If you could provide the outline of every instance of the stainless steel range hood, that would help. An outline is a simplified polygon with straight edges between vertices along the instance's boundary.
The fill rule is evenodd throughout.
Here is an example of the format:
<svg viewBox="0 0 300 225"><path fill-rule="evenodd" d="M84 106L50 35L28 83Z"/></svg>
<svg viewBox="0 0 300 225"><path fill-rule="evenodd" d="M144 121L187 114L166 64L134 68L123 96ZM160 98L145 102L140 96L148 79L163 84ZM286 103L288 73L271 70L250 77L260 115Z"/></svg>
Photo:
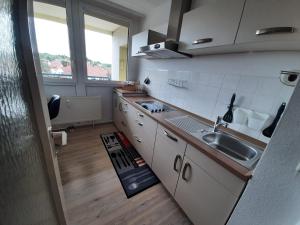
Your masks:
<svg viewBox="0 0 300 225"><path fill-rule="evenodd" d="M149 45L141 47L140 50L141 52L146 54L149 58L182 58L191 57L190 55L178 52L178 43L180 35L183 14L190 10L191 4L191 0L172 0L170 15L166 40L162 42Z"/></svg>

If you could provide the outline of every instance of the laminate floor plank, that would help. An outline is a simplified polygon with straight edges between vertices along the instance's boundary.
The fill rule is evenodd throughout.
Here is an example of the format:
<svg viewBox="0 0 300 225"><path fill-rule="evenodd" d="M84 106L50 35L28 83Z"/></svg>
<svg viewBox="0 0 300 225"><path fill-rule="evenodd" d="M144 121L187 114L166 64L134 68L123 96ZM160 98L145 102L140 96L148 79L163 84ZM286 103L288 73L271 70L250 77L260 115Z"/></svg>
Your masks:
<svg viewBox="0 0 300 225"><path fill-rule="evenodd" d="M190 225L192 224L173 199L161 184L156 185L140 193L129 199L127 198L103 144L100 138L100 134L117 131L113 124L103 124L105 125L89 126L77 128L72 131L68 134L68 145L64 146L59 149L58 158L63 186L66 204L70 225Z"/></svg>

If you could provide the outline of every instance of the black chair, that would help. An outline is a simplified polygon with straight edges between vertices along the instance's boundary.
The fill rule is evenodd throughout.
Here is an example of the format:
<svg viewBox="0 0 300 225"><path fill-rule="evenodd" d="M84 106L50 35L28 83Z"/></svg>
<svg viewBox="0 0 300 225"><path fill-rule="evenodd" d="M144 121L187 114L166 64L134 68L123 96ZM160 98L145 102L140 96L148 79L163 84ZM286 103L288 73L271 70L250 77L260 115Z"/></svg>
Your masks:
<svg viewBox="0 0 300 225"><path fill-rule="evenodd" d="M57 117L59 113L60 105L60 103L61 99L59 95L53 95L48 103L48 108L50 119L51 120Z"/></svg>

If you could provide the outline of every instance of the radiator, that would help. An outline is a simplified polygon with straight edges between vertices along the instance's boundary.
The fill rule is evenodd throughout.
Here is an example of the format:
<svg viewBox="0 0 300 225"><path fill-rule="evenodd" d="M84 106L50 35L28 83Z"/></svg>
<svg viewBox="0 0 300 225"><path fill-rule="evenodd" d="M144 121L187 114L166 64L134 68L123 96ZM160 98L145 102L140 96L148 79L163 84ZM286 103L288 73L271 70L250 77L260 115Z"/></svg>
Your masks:
<svg viewBox="0 0 300 225"><path fill-rule="evenodd" d="M102 118L102 111L101 96L71 96L73 97L62 96L61 99L60 109L59 113L57 117L50 122L53 124L61 124L81 122L94 121L101 120Z"/></svg>

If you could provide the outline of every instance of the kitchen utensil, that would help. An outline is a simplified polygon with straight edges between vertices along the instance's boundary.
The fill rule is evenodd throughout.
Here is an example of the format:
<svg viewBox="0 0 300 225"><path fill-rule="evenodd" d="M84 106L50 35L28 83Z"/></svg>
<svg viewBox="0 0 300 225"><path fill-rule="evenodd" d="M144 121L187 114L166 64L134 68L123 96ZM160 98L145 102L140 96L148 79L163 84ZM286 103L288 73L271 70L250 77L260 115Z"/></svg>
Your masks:
<svg viewBox="0 0 300 225"><path fill-rule="evenodd" d="M117 157L116 153L111 153L112 158L114 158L119 168L120 170L121 168L121 166L117 159Z"/></svg>
<svg viewBox="0 0 300 225"><path fill-rule="evenodd" d="M125 154L123 150L121 150L121 155L122 153L123 157L125 160L128 166L130 166L130 163L129 163Z"/></svg>
<svg viewBox="0 0 300 225"><path fill-rule="evenodd" d="M115 136L110 136L111 139L114 144Z"/></svg>
<svg viewBox="0 0 300 225"><path fill-rule="evenodd" d="M270 138L272 135L282 114L284 111L286 104L284 101L279 108L277 114L275 118L270 126L263 130L263 135Z"/></svg>
<svg viewBox="0 0 300 225"><path fill-rule="evenodd" d="M104 139L107 145L108 143L109 145L109 141L108 137L104 137Z"/></svg>
<svg viewBox="0 0 300 225"><path fill-rule="evenodd" d="M125 167L127 167L127 165L124 160L120 152L119 151L118 155L122 162Z"/></svg>
<svg viewBox="0 0 300 225"><path fill-rule="evenodd" d="M228 110L223 117L223 121L230 123L232 123L233 119L233 104L235 100L236 95L235 92L232 96L230 103L229 107L228 105Z"/></svg>

